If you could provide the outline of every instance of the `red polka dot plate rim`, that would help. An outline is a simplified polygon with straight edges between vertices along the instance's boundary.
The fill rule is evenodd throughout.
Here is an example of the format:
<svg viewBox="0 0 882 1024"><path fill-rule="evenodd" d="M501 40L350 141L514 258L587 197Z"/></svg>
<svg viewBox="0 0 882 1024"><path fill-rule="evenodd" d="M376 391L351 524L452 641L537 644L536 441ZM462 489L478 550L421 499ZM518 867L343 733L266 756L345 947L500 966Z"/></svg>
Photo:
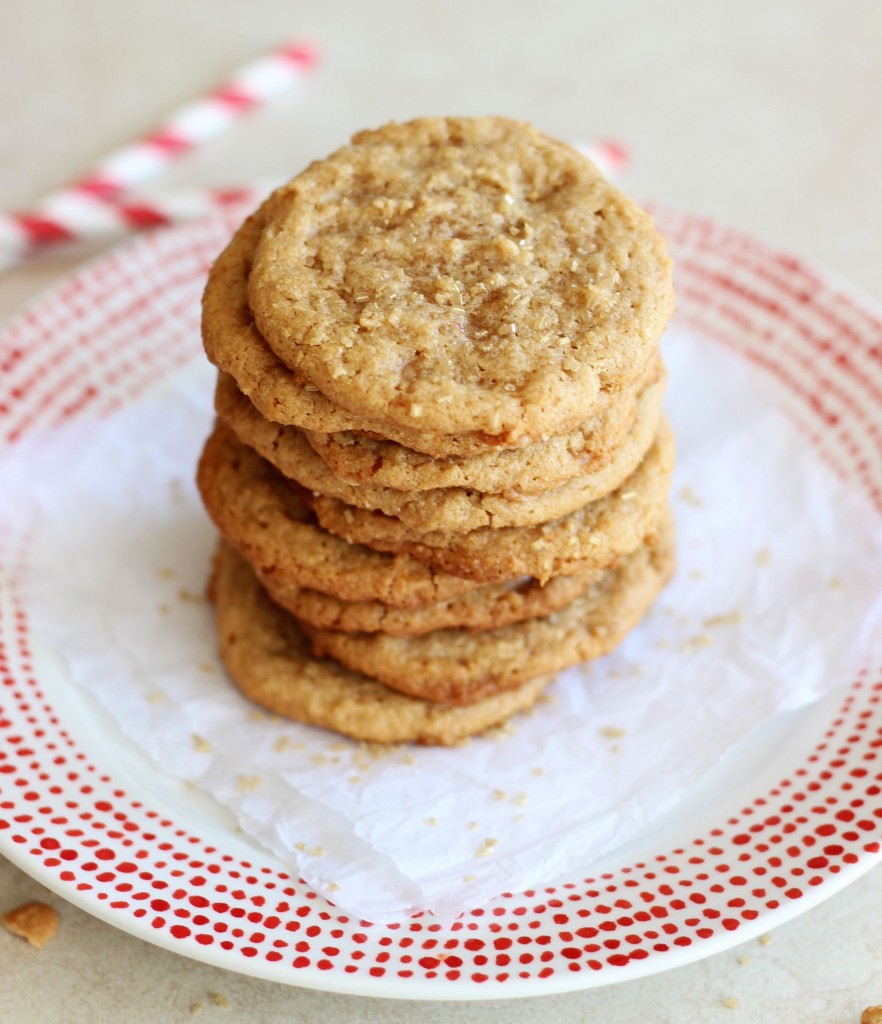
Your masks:
<svg viewBox="0 0 882 1024"><path fill-rule="evenodd" d="M379 925L355 920L320 898L272 857L236 836L223 813L128 749L94 705L65 689L62 674L35 649L27 605L12 585L0 587L0 852L65 898L118 928L180 953L242 973L318 989L403 998L464 999L519 997L603 985L674 967L756 936L819 903L882 859L882 774L877 758L882 741L882 664L867 664L840 694L768 723L722 762L678 810L578 877L495 899L446 925L424 914L405 922ZM763 372L809 443L882 512L882 318L865 298L798 260L703 218L655 209L677 263L678 318L710 343L724 344ZM13 444L36 428L51 427L87 413L109 416L165 375L198 357L198 301L207 268L235 225L230 218L156 232L133 241L68 278L15 319L0 333L0 443ZM12 581L27 551L0 537L0 581Z"/></svg>

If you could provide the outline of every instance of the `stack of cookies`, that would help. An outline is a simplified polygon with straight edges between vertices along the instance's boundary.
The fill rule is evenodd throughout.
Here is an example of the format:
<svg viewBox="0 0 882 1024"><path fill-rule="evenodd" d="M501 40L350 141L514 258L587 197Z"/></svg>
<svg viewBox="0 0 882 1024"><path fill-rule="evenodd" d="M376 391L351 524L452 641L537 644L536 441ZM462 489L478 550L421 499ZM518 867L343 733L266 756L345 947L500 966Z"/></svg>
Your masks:
<svg viewBox="0 0 882 1024"><path fill-rule="evenodd" d="M673 465L672 434L661 413L665 376L657 347L673 306L670 259L648 215L606 182L584 156L526 125L498 118L430 119L365 132L273 194L243 225L212 269L204 297L203 340L217 369L216 426L199 461L198 482L205 506L223 537L212 583L222 657L244 694L279 713L370 741L455 742L533 704L555 671L612 650L641 618L673 570L673 544L667 501Z"/></svg>

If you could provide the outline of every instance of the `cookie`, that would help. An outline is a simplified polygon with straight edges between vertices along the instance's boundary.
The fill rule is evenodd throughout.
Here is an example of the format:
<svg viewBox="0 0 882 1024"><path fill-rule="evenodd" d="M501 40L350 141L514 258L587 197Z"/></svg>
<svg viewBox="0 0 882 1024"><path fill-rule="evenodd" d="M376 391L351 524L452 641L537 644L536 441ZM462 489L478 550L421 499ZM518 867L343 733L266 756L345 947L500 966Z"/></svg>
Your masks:
<svg viewBox="0 0 882 1024"><path fill-rule="evenodd" d="M496 629L472 633L461 629L445 629L417 637L394 637L384 634L347 633L304 627L304 631L312 640L316 656L329 656L349 668L363 672L408 695L435 701L468 704L518 685L539 674L557 672L576 663L596 658L615 648L644 615L672 573L674 564L672 530L666 521L657 546L641 545L614 568L607 571L581 596L553 614Z"/></svg>
<svg viewBox="0 0 882 1024"><path fill-rule="evenodd" d="M408 556L392 556L346 542L318 527L301 491L288 483L277 471L246 446L241 444L227 427L218 425L204 446L197 470L197 482L204 506L221 534L263 575L284 584L311 588L351 601L379 601L395 607L414 607L447 599L474 589L475 583L436 570Z"/></svg>
<svg viewBox="0 0 882 1024"><path fill-rule="evenodd" d="M488 493L514 492L527 495L540 493L601 466L610 459L630 429L641 405L660 403L666 375L660 359L654 359L646 374L633 386L625 390L599 416L571 433L549 438L519 449L491 449L464 456L431 457L391 441L371 438L356 431L329 433L304 431L310 444L338 478L352 484L373 484L411 492L448 487L465 487Z"/></svg>
<svg viewBox="0 0 882 1024"><path fill-rule="evenodd" d="M457 627L470 631L492 629L549 614L567 604L591 586L598 574L556 577L544 585L528 577L503 583L480 587L454 598L416 608L397 608L378 602L346 602L318 591L283 584L276 578L257 574L261 584L274 601L308 625L322 629L366 633L380 632L395 636L417 636L435 630Z"/></svg>
<svg viewBox="0 0 882 1024"><path fill-rule="evenodd" d="M319 494L309 498L321 527L352 543L362 544L379 551L410 555L433 568L484 583L499 582L522 574L545 581L559 575L581 574L611 565L620 556L634 549L656 526L667 503L674 462L673 435L667 421L663 420L654 444L635 472L616 491L562 518L536 526L523 527L485 528L465 533L442 531L420 534L409 529L399 519L359 509Z"/></svg>
<svg viewBox="0 0 882 1024"><path fill-rule="evenodd" d="M265 223L265 206L244 222L212 266L203 296L202 309L202 340L207 357L219 370L230 375L266 419L321 433L348 432L371 439L389 439L409 449L435 457L467 457L491 451L517 449L533 442L531 437L505 438L480 433L450 435L428 430L411 430L391 424L357 417L334 405L312 385L303 383L270 349L255 326L248 303L247 286L255 248ZM608 392L597 397L597 415L618 406L619 393Z"/></svg>
<svg viewBox="0 0 882 1024"><path fill-rule="evenodd" d="M248 284L248 303L262 337L288 367L343 409L370 420L449 435L478 432L505 440L566 433L597 415L599 395L629 386L647 367L673 309L670 259L649 215L608 183L582 154L524 123L487 118L426 118L356 134L350 145L315 163L270 197Z"/></svg>
<svg viewBox="0 0 882 1024"><path fill-rule="evenodd" d="M482 528L530 525L556 519L612 491L634 472L652 443L661 415L662 391L660 385L639 408L633 427L611 458L601 466L538 495L486 494L468 488L448 488L412 493L375 485L351 485L337 478L296 427L278 425L263 418L249 400L239 392L228 376L219 378L215 403L217 412L239 437L288 477L312 492L335 498L357 508L379 511L399 519L414 532L447 531L463 532Z"/></svg>
<svg viewBox="0 0 882 1024"><path fill-rule="evenodd" d="M222 545L217 557L210 592L214 605L221 657L231 678L245 696L275 713L297 721L333 730L358 740L379 743L413 743L451 745L498 724L516 712L532 706L550 680L544 676L467 706L454 706L411 698L328 660L318 661L311 653L309 640L299 631L296 621L266 598L248 564L228 546Z"/></svg>

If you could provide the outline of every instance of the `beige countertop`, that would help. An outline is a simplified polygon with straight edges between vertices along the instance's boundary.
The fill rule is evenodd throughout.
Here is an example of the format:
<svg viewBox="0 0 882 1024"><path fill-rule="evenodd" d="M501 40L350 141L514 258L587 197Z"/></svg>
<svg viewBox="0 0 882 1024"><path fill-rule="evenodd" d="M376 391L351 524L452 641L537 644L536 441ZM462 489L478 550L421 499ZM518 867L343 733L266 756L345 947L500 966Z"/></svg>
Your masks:
<svg viewBox="0 0 882 1024"><path fill-rule="evenodd" d="M620 182L632 194L716 217L826 267L882 302L882 139L879 110L882 83L882 12L871 0L723 4L627 0L605 5L550 0L546 3L376 0L372 3L262 0L261 4L157 1L132 5L100 0L11 0L4 9L0 37L0 208L23 206L87 169L110 149L155 125L165 114L270 46L299 34L317 40L325 54L320 70L304 89L253 116L158 179L157 188L281 179L339 145L354 129L427 113L500 113L532 120L543 130L575 141L612 137L628 143L634 162ZM209 1019L236 1021L513 1021L652 1021L857 1022L863 1006L882 1002L881 874L877 869L819 907L758 940L680 969L595 991L505 1003L421 1005L327 995L243 977L188 960L130 937L64 903L5 861L0 861L0 911L28 899L43 898L61 913L60 934L40 952L0 930L1 1021L133 1022ZM57 253L0 277L0 315L6 317L88 254Z"/></svg>

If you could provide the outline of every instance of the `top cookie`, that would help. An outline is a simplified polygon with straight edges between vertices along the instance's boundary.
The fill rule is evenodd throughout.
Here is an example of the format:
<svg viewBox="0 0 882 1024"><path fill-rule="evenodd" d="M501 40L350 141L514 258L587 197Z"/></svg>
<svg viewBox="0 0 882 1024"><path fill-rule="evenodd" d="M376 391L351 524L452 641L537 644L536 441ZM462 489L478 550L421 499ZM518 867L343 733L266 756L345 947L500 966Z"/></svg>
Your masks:
<svg viewBox="0 0 882 1024"><path fill-rule="evenodd" d="M586 157L528 125L499 118L428 118L357 134L351 144L312 166L271 197L249 280L249 305L262 336L282 361L339 406L359 416L447 434L480 432L503 441L565 432L590 419L603 391L621 390L644 371L672 311L671 265L663 242L646 213L606 182Z"/></svg>

